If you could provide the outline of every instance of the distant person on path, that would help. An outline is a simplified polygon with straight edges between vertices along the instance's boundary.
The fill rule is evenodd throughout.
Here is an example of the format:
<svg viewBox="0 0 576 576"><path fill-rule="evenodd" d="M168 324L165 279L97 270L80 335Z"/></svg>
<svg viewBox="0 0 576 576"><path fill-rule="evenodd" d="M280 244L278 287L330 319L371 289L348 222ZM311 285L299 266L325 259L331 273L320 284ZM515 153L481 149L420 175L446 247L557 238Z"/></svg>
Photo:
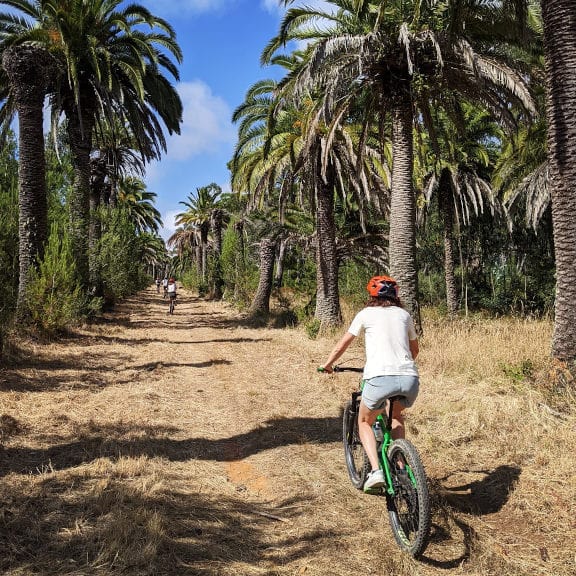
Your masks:
<svg viewBox="0 0 576 576"><path fill-rule="evenodd" d="M173 301L175 306L177 294L177 288L176 284L175 279L171 277L168 282L167 289L167 293L169 297L170 301Z"/></svg>
<svg viewBox="0 0 576 576"><path fill-rule="evenodd" d="M356 315L346 333L336 345L321 368L328 373L333 372L333 364L339 359L363 328L365 335L365 352L366 360L363 373L364 382L359 411L359 433L362 444L371 464L372 469L364 485L364 491L385 485L383 472L379 464L376 441L372 427L378 415L386 411L387 399L393 396L402 396L401 400L394 403L392 417L392 436L395 440L405 436L403 409L412 406L418 394L419 388L419 376L415 361L419 351L419 346L413 320L410 315L403 307L398 296L398 286L395 280L387 276L375 276L368 281L367 289L370 297L365 307Z"/></svg>
<svg viewBox="0 0 576 576"><path fill-rule="evenodd" d="M165 276L162 281L163 289L163 298L166 298L167 296L167 291L169 282L167 276Z"/></svg>
<svg viewBox="0 0 576 576"><path fill-rule="evenodd" d="M160 289L161 281L159 277L157 277L155 281L157 292L158 294L160 291Z"/></svg>

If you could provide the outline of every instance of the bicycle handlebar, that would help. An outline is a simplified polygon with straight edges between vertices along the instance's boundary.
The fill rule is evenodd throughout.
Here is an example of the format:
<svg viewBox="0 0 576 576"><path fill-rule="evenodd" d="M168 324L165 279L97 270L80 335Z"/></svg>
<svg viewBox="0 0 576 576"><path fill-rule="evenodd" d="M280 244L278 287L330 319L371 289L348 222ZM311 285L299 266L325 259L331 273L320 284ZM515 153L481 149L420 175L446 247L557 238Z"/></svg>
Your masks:
<svg viewBox="0 0 576 576"><path fill-rule="evenodd" d="M334 373L335 372L346 372L344 371L350 372L363 373L363 368L334 365L332 369ZM328 372L322 367L317 368L318 373L319 372Z"/></svg>

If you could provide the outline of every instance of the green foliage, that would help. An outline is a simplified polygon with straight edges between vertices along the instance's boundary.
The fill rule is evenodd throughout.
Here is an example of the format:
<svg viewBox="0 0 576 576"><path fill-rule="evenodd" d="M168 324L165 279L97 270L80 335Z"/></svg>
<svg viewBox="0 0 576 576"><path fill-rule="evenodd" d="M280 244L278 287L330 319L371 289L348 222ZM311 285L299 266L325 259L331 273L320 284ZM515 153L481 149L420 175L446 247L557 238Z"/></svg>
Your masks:
<svg viewBox="0 0 576 576"><path fill-rule="evenodd" d="M320 331L321 325L321 320L313 318L306 322L304 326L306 333L310 339L316 339Z"/></svg>
<svg viewBox="0 0 576 576"><path fill-rule="evenodd" d="M208 285L206 281L202 279L202 275L195 264L193 264L183 272L181 278L181 282L183 287L198 293L199 296L206 296L208 289Z"/></svg>
<svg viewBox="0 0 576 576"><path fill-rule="evenodd" d="M501 369L506 376L515 383L520 383L525 380L529 378L533 375L534 371L534 366L533 362L529 359L525 359L517 364L512 365L504 364L501 365Z"/></svg>
<svg viewBox="0 0 576 576"><path fill-rule="evenodd" d="M355 311L363 308L368 298L366 288L369 278L384 271L376 270L368 264L363 264L356 261L347 261L340 269L340 294L351 306Z"/></svg>
<svg viewBox="0 0 576 576"><path fill-rule="evenodd" d="M421 273L419 275L419 301L421 305L433 306L438 308L445 312L447 311L446 296L446 286L444 274L441 272L431 272L427 274Z"/></svg>
<svg viewBox="0 0 576 576"><path fill-rule="evenodd" d="M101 211L103 233L96 250L96 260L101 271L105 298L107 302L112 303L138 291L148 285L150 280L146 274L143 266L141 246L137 236L135 227L127 211L122 209L114 209Z"/></svg>
<svg viewBox="0 0 576 576"><path fill-rule="evenodd" d="M38 269L33 271L27 295L27 307L33 324L43 332L49 334L54 334L77 322L84 303L82 293L76 279L76 272L68 234L58 226L53 223L43 259L39 265Z"/></svg>
<svg viewBox="0 0 576 576"><path fill-rule="evenodd" d="M305 253L301 246L295 245L292 250L287 253L285 259L284 285L293 289L304 295L311 297L316 294L316 265L313 258Z"/></svg>
<svg viewBox="0 0 576 576"><path fill-rule="evenodd" d="M224 279L224 295L225 299L233 302L241 308L249 306L251 296L256 288L258 280L257 272L254 266L248 262L248 254L242 252L241 242L237 232L232 225L226 228L223 236L222 251L220 262L223 281Z"/></svg>
<svg viewBox="0 0 576 576"><path fill-rule="evenodd" d="M3 338L3 331L8 324L15 309L16 303L19 272L18 259L18 190L17 179L18 169L15 157L15 142L11 137L0 150L0 276L3 280L0 284L0 351Z"/></svg>

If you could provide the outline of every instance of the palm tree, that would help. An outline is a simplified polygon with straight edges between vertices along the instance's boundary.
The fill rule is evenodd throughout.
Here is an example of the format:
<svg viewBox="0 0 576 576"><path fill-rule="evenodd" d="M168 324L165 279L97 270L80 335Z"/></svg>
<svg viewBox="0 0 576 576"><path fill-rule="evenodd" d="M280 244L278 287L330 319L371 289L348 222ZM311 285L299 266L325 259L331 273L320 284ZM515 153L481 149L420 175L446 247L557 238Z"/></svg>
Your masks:
<svg viewBox="0 0 576 576"><path fill-rule="evenodd" d="M269 312L269 305L273 283L273 277L276 243L275 238L265 237L259 243L259 267L260 273L258 286L249 311L252 316L257 317L265 317Z"/></svg>
<svg viewBox="0 0 576 576"><path fill-rule="evenodd" d="M47 237L47 214L48 208L46 184L43 125L43 105L47 89L55 70L54 61L45 49L29 44L24 44L6 47L5 37L2 33L0 47L3 69L7 77L11 102L5 104L8 109L12 106L17 110L19 126L19 282L17 308L18 315L22 318L25 314L28 283L32 269L42 257Z"/></svg>
<svg viewBox="0 0 576 576"><path fill-rule="evenodd" d="M453 112L458 106L460 109L461 121L457 127L444 111L436 109L432 115L434 131L429 134L428 142L422 142L418 155L424 156L422 169L426 170L424 193L425 207L430 207L433 194L437 196L437 204L443 232L444 254L444 264L447 308L450 316L455 316L459 309L455 270L455 245L454 230L469 224L472 217L483 213L485 206L489 207L493 215L500 206L487 179L489 166L496 147L494 143L502 139L502 132L490 118L489 114L476 108L464 105L460 106L456 101L450 102Z"/></svg>
<svg viewBox="0 0 576 576"><path fill-rule="evenodd" d="M454 90L464 99L479 102L505 122L514 123L510 103L535 111L524 77L511 66L510 51L529 36L525 23L525 14L501 9L500 3L426 2L419 0L331 0L337 12L311 8L292 8L286 13L277 36L271 40L264 52L263 60L268 60L280 47L293 40L311 42L305 64L288 80L297 94L322 89L325 107L333 117L347 123L349 117L344 111L362 101L366 111L364 118L370 122L385 112L391 123L392 153L392 195L390 207L389 257L390 273L398 279L404 301L418 324L415 212L416 204L413 183L413 123L415 117L429 118L430 103L441 100L445 91Z"/></svg>
<svg viewBox="0 0 576 576"><path fill-rule="evenodd" d="M144 232L139 234L137 238L138 248L140 255L140 259L148 268L149 273L153 278L158 276L158 270L164 266L168 260L168 254L163 240L159 236L148 232Z"/></svg>
<svg viewBox="0 0 576 576"><path fill-rule="evenodd" d="M123 125L116 119L112 124L103 119L95 125L94 140L95 146L90 158L90 202L89 253L90 284L96 295L101 295L102 283L98 252L101 236L101 207L105 206L116 207L118 200L118 193L119 183L126 178L144 177L145 171L145 165L147 160L152 158L146 143L138 143L128 127Z"/></svg>
<svg viewBox="0 0 576 576"><path fill-rule="evenodd" d="M364 197L384 188L382 179L376 170L363 158L355 154L353 142L362 138L353 125L332 127L328 125L323 115L322 100L307 94L297 100L284 98L288 90L280 91L274 81L263 81L254 85L249 91L243 105L238 108L233 117L234 121L241 120L238 144L233 161L233 187L243 186L260 200L264 197L270 205L273 197L277 198L281 223L287 202L294 197L294 189L301 205L312 210L316 218L316 250L317 292L315 316L323 326L334 326L340 324L342 319L339 300L338 279L338 259L336 245L336 227L334 219L334 195L346 196L350 189L359 199L360 206L364 206ZM290 56L275 56L271 62L282 64L288 71L288 76L301 65L302 55L298 52Z"/></svg>
<svg viewBox="0 0 576 576"><path fill-rule="evenodd" d="M93 147L93 130L101 117L111 122L114 117L129 126L137 141L157 158L165 150L164 125L170 133L179 131L182 113L182 106L177 92L164 75L165 70L178 81L178 70L172 59L180 63L182 55L171 26L165 21L152 15L147 9L137 4L121 5L123 0L42 0L2 0L1 4L17 9L24 17L3 14L0 19L6 33L5 42L21 43L31 36L49 49L66 73L58 76L52 99L53 115L55 122L61 112L65 114L74 170L73 194L70 204L73 249L81 284L88 286L88 267L90 157Z"/></svg>
<svg viewBox="0 0 576 576"><path fill-rule="evenodd" d="M131 176L120 179L118 186L118 207L127 211L131 220L134 224L136 233L140 235L147 233L158 234L159 229L162 225L161 215L154 205L156 193L147 190L143 181L136 177Z"/></svg>
<svg viewBox="0 0 576 576"><path fill-rule="evenodd" d="M503 204L507 212L511 224L518 212L523 211L526 225L536 231L540 224L545 214L549 213L550 199L549 165L547 160L546 139L547 124L544 114L535 122L528 125L520 126L518 131L503 141L502 150L495 165L493 177L493 185L502 195Z"/></svg>
<svg viewBox="0 0 576 576"><path fill-rule="evenodd" d="M557 282L556 292L554 332L552 342L552 354L557 359L569 361L573 370L576 357L576 145L576 77L574 73L574 63L576 59L576 4L570 0L547 0L542 3L542 13L544 25L544 42L546 62L548 138L548 156L550 172Z"/></svg>
<svg viewBox="0 0 576 576"><path fill-rule="evenodd" d="M219 199L222 193L221 187L214 183L196 189L196 194L190 194L187 201L179 202L188 209L184 212L176 215L176 224L186 230L197 233L198 258L198 266L203 280L206 280L208 271L208 259L209 237L210 230L214 229L216 239L215 258L218 262L221 251L222 227L224 220L224 215L219 205ZM173 245L185 236L181 231L177 236L173 235L168 241L168 245ZM220 265L216 265L216 285L221 289L221 279L217 279ZM188 238L193 237L189 233ZM211 294L216 297L215 293Z"/></svg>

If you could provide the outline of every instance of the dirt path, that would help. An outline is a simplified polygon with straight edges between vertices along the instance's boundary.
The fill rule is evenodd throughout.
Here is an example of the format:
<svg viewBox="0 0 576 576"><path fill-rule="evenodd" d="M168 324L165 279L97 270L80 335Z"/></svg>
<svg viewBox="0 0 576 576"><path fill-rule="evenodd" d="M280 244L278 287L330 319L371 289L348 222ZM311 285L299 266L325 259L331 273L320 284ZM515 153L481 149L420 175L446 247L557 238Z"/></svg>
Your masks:
<svg viewBox="0 0 576 576"><path fill-rule="evenodd" d="M166 314L167 304L152 288L129 301L103 323L85 329L65 342L39 346L20 368L2 373L4 391L0 413L11 416L3 422L4 448L0 447L0 550L0 572L7 575L38 574L292 575L409 574L475 574L461 565L471 558L473 529L468 521L435 517L434 539L423 561L418 563L400 554L392 541L384 501L356 492L348 482L342 456L340 413L349 392L355 385L354 374L331 378L315 374L315 367L331 345L330 341L311 341L295 330L256 329L248 326L226 305L206 302L182 292L174 317ZM431 476L438 474L430 462Z"/></svg>

